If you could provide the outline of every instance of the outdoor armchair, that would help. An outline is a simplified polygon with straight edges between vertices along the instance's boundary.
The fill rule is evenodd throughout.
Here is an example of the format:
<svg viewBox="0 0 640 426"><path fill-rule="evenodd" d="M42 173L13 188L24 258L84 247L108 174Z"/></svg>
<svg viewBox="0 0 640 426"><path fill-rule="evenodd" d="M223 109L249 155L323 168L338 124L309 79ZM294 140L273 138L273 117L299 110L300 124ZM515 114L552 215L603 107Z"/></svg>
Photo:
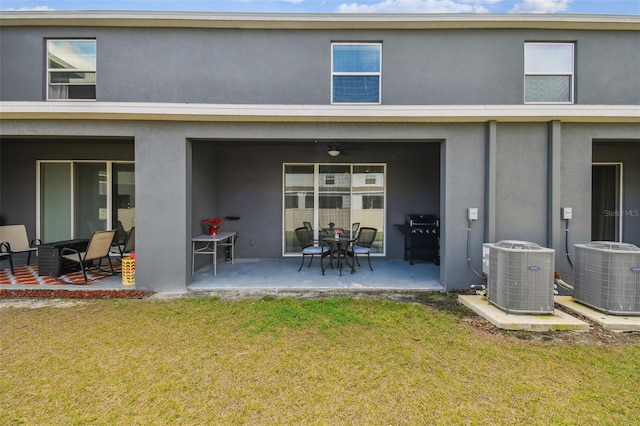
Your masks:
<svg viewBox="0 0 640 426"><path fill-rule="evenodd" d="M365 227L360 227L359 233L357 237L347 249L347 253L355 258L356 261L359 267L360 265L357 255L362 255L366 254L367 258L371 271L373 271L370 260L371 247L375 239L377 232L377 228Z"/></svg>
<svg viewBox="0 0 640 426"><path fill-rule="evenodd" d="M6 225L0 226L0 242L2 243L2 247L0 247L1 257L8 256L12 274L14 273L13 255L20 253L28 253L27 266L30 262L32 252L37 251L40 240L36 239L29 242L25 225L21 225Z"/></svg>
<svg viewBox="0 0 640 426"><path fill-rule="evenodd" d="M313 238L309 232L307 227L303 226L295 229L295 233L298 240L302 248L302 261L298 271L302 269L306 256L311 256L308 267L310 267L314 256L317 255L321 256L321 270L324 275L324 269L322 264L322 260L323 254L329 253L330 251L328 247L322 244L322 239L320 245L315 245Z"/></svg>
<svg viewBox="0 0 640 426"><path fill-rule="evenodd" d="M79 264L84 276L85 285L88 281L86 270L91 266L95 266L95 261L98 260L97 269L103 271L99 262L104 258L108 259L111 275L115 274L109 253L117 230L109 230L105 231L95 231L91 237L85 252L80 252L72 248L63 248L60 254L62 259L71 261Z"/></svg>

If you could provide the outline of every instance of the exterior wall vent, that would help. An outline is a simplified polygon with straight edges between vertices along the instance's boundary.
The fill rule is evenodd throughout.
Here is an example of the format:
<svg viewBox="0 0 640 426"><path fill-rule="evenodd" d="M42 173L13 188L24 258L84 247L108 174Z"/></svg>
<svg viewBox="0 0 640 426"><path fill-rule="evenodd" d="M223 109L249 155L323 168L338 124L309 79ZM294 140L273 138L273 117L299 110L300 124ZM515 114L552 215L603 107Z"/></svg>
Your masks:
<svg viewBox="0 0 640 426"><path fill-rule="evenodd" d="M489 302L508 313L521 314L554 314L554 300L553 281L555 266L555 250L542 247L535 243L524 241L504 240L493 244L487 244L489 251L489 271L487 293Z"/></svg>
<svg viewBox="0 0 640 426"><path fill-rule="evenodd" d="M608 314L619 315L640 315L640 248L632 244L603 241L596 241L586 244L575 244L574 282L572 295L574 300Z"/></svg>

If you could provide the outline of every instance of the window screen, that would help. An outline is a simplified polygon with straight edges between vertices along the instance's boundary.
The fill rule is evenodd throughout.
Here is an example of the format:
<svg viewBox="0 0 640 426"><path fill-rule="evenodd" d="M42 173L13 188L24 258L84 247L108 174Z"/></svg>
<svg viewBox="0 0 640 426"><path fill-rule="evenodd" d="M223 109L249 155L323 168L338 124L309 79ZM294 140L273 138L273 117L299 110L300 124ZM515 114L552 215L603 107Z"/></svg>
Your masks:
<svg viewBox="0 0 640 426"><path fill-rule="evenodd" d="M525 43L525 102L538 103L573 103L574 70L574 43Z"/></svg>
<svg viewBox="0 0 640 426"><path fill-rule="evenodd" d="M333 43L332 48L332 103L380 103L381 88L380 84L381 72L381 43Z"/></svg>

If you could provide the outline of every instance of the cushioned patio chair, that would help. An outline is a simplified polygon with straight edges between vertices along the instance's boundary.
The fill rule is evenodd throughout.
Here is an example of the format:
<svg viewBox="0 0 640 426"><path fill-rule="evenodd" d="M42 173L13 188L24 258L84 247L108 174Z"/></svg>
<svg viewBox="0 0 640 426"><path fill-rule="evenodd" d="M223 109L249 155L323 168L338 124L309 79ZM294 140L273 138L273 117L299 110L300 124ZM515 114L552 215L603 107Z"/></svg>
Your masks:
<svg viewBox="0 0 640 426"><path fill-rule="evenodd" d="M373 271L370 260L371 247L375 239L377 232L377 228L366 227L362 227L359 231L357 238L352 242L347 249L347 254L354 257L359 267L360 264L357 256L366 254L367 258L371 271Z"/></svg>
<svg viewBox="0 0 640 426"><path fill-rule="evenodd" d="M108 230L106 231L95 231L91 237L85 252L80 252L72 248L63 248L60 254L62 259L74 262L79 264L84 276L84 284L88 283L87 273L86 272L89 267L93 266L102 271L109 272L102 269L100 264L101 260L106 258L108 260L110 269L110 276L115 274L109 253L117 230ZM95 266L95 260L99 262ZM65 283L76 284L70 282Z"/></svg>
<svg viewBox="0 0 640 426"><path fill-rule="evenodd" d="M29 242L25 225L6 225L0 226L0 241L3 245L0 249L1 257L9 256L9 260L12 274L14 274L14 268L13 255L20 253L28 253L27 266L30 262L32 251L37 253L38 245L40 244L40 240L36 239Z"/></svg>
<svg viewBox="0 0 640 426"><path fill-rule="evenodd" d="M298 271L301 270L305 260L305 256L311 256L308 267L310 267L313 260L313 257L317 255L321 257L320 261L321 265L322 274L324 274L324 268L322 262L323 255L328 254L330 251L328 247L322 244L322 242L316 246L313 239L306 226L304 226L295 229L296 236L302 248L302 261Z"/></svg>
<svg viewBox="0 0 640 426"><path fill-rule="evenodd" d="M116 235L116 239L110 250L109 255L111 256L118 257L121 259L126 255L128 255L135 250L135 227L132 227L126 236L122 244L117 244L117 232Z"/></svg>

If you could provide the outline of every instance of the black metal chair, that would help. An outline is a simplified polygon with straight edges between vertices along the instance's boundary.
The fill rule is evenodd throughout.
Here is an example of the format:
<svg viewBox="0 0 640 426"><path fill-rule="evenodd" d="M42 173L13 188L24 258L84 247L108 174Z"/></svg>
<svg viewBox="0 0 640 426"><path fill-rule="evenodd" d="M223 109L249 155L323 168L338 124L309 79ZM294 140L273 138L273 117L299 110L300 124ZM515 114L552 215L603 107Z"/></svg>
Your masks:
<svg viewBox="0 0 640 426"><path fill-rule="evenodd" d="M358 233L360 226L360 222L355 222L357 223L353 223L351 227L351 231L350 235L352 239L356 239L358 235Z"/></svg>
<svg viewBox="0 0 640 426"><path fill-rule="evenodd" d="M116 275L109 254L116 233L116 229L104 231L95 231L91 237L85 252L80 252L72 248L63 248L60 254L62 259L78 263L80 266L84 276L84 284L88 283L88 280L86 271L89 266L94 265L96 260L98 261L97 269L104 271L101 267L100 261L105 258L109 261L110 275ZM76 284L70 282L65 283Z"/></svg>
<svg viewBox="0 0 640 426"><path fill-rule="evenodd" d="M310 267L313 260L313 257L317 255L321 257L321 267L322 273L324 276L324 268L322 262L323 257L330 252L329 248L322 244L322 239L318 245L315 243L312 236L309 232L307 227L303 226L295 229L296 236L302 248L302 261L298 271L302 269L306 256L311 256L308 267Z"/></svg>
<svg viewBox="0 0 640 426"><path fill-rule="evenodd" d="M367 258L371 271L373 271L370 260L370 255L372 244L374 243L377 232L377 228L365 227L361 227L358 234L357 238L351 243L347 249L347 254L354 257L359 267L360 265L358 255L362 255L366 254Z"/></svg>

